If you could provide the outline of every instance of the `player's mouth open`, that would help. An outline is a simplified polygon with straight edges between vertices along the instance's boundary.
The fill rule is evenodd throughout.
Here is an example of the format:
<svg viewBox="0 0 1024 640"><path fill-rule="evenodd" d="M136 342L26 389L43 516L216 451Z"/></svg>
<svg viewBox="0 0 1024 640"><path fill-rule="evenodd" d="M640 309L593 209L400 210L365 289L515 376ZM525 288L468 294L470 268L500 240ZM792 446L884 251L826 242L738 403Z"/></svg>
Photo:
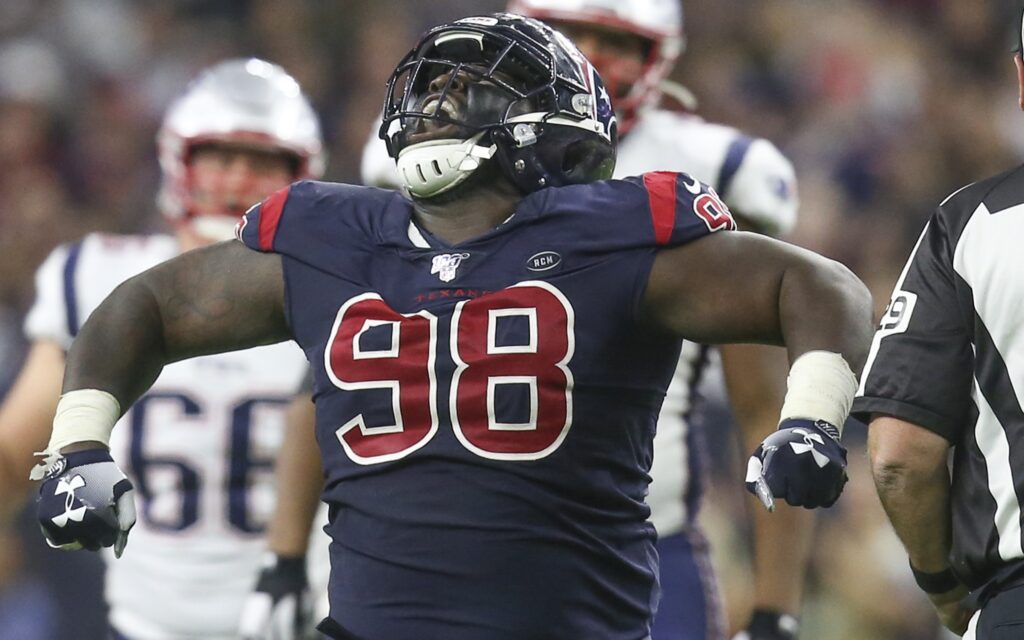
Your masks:
<svg viewBox="0 0 1024 640"><path fill-rule="evenodd" d="M462 116L458 101L449 96L442 102L438 96L432 96L423 103L421 111L426 114L432 115L436 114L445 119L423 118L418 118L415 127L408 135L409 142L414 143L442 139L467 137L467 128L445 121L450 120L459 121Z"/></svg>

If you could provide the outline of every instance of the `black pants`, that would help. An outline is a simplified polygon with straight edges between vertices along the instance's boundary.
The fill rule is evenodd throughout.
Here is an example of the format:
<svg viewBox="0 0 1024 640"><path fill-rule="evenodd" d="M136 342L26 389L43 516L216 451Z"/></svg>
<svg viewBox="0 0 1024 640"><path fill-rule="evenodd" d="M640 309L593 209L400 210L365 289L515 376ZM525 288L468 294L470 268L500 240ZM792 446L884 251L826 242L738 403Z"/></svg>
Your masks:
<svg viewBox="0 0 1024 640"><path fill-rule="evenodd" d="M1015 584L1000 591L990 598L982 610L976 629L976 640L1024 640L1024 584Z"/></svg>

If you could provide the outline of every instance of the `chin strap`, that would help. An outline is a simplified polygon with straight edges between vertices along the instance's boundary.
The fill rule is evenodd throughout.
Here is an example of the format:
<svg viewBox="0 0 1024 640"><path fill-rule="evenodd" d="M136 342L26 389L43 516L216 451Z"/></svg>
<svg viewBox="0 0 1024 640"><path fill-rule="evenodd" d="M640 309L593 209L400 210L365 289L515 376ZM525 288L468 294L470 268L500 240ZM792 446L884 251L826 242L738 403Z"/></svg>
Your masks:
<svg viewBox="0 0 1024 640"><path fill-rule="evenodd" d="M485 146L478 143L485 133L483 131L466 140L441 139L418 143L405 148L398 154L397 167L401 178L411 195L422 198L429 198L445 192L460 184L480 166L482 161L492 158L498 149L496 145Z"/></svg>

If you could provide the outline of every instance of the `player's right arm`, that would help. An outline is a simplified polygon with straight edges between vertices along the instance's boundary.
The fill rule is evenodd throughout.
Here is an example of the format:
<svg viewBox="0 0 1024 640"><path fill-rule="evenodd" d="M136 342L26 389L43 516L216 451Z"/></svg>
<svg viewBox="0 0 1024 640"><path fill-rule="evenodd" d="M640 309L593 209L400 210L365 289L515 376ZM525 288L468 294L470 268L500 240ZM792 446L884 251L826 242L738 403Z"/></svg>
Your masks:
<svg viewBox="0 0 1024 640"><path fill-rule="evenodd" d="M57 406L45 460L33 474L43 479L36 513L50 546L66 549L112 547L119 557L135 519L132 485L114 463L106 447L112 427L123 412L153 384L165 364L188 358L275 343L291 337L285 316L282 262L279 255L252 251L239 242L229 241L189 252L153 268L121 284L89 317L67 355L62 396Z"/></svg>
<svg viewBox="0 0 1024 640"><path fill-rule="evenodd" d="M84 389L97 389L110 393L124 410L153 384L165 364L189 358L275 343L291 338L284 311L284 288L281 257L276 254L255 252L236 241L227 241L186 253L122 283L90 316L68 353L63 389L63 393Z"/></svg>

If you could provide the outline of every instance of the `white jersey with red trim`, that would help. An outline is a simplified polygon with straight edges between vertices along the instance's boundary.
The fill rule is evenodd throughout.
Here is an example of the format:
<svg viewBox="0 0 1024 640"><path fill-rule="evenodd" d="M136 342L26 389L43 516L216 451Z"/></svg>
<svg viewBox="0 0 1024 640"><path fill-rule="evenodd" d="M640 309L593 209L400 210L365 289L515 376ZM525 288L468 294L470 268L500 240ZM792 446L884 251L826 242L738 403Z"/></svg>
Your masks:
<svg viewBox="0 0 1024 640"><path fill-rule="evenodd" d="M182 361L166 366L152 388L127 412L113 431L110 444L114 458L136 486L138 518L122 558L108 562L106 591L111 623L120 633L135 640L173 640L235 637L243 599L253 589L265 545L262 529L272 511L275 497L272 465L284 435L284 409L300 385L308 366L302 351L290 341L282 344ZM37 298L24 324L30 340L52 340L67 350L85 319L119 283L181 252L176 239L170 236L120 236L91 234L79 242L56 248L36 275ZM326 566L326 542L320 542L318 556ZM326 585L325 574L317 584Z"/></svg>
<svg viewBox="0 0 1024 640"><path fill-rule="evenodd" d="M633 128L619 143L614 177L622 178L652 171L682 171L713 187L732 212L761 232L775 236L787 234L795 225L798 205L795 172L789 160L768 140L748 136L735 128L707 122L696 115L652 108L642 113ZM686 526L699 501L699 474L692 473L692 466L700 462L700 454L694 451L696 443L686 418L692 407L693 394L708 359L708 349L688 341L683 347L679 366L668 390L659 420L648 502L652 510L652 520L662 537L676 533ZM385 144L377 137L378 121L371 132L362 156L362 176L365 184L395 188L400 185L394 162L387 154Z"/></svg>

